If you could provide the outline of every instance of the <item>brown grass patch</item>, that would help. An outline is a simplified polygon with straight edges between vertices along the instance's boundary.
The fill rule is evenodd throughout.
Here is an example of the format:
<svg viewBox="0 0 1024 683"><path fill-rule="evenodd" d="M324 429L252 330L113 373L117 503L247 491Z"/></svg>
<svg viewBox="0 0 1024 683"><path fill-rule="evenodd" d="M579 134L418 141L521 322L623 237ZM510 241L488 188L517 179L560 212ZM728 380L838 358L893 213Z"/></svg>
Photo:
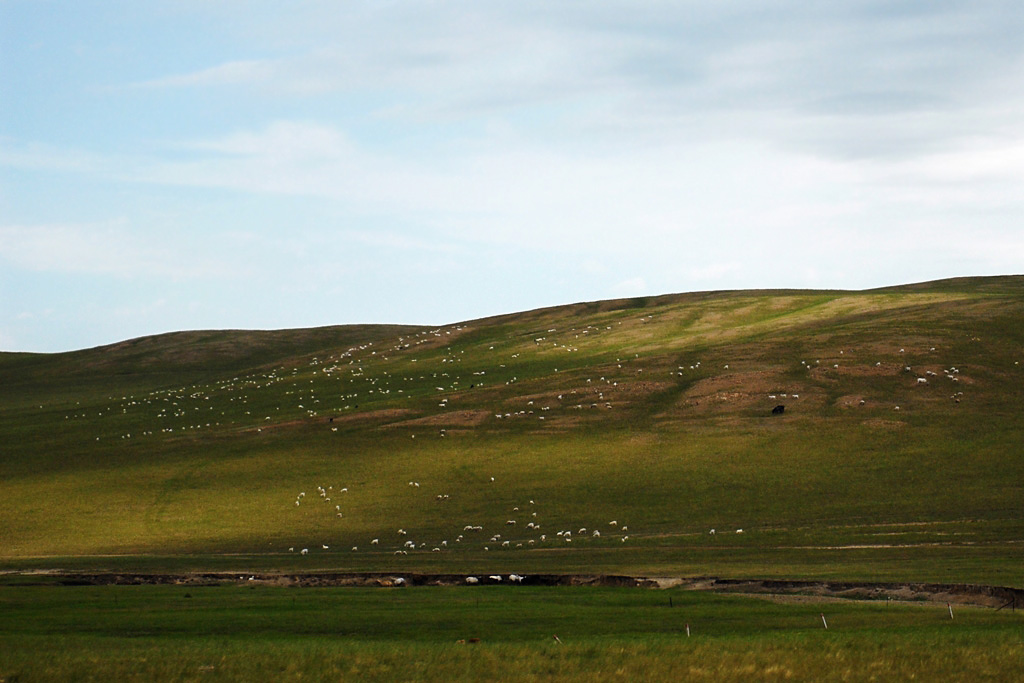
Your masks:
<svg viewBox="0 0 1024 683"><path fill-rule="evenodd" d="M875 418L873 419L866 420L862 423L868 427L875 429L889 429L887 430L901 429L906 426L906 422L898 420L890 420L879 418Z"/></svg>
<svg viewBox="0 0 1024 683"><path fill-rule="evenodd" d="M750 394L763 397L777 389L780 385L780 373L762 370L761 371L739 372L715 376L698 381L691 389L686 392L686 397L708 397L721 394Z"/></svg>
<svg viewBox="0 0 1024 683"><path fill-rule="evenodd" d="M242 430L244 432L269 431L281 429L294 428L306 426L313 424L320 420L312 418L307 419L299 419L280 422L274 422L248 427Z"/></svg>
<svg viewBox="0 0 1024 683"><path fill-rule="evenodd" d="M668 417L683 412L704 414L743 411L769 411L776 405L785 404L788 412L794 408L805 413L807 409L820 408L824 401L824 393L802 384L793 384L782 377L780 372L763 370L761 371L738 372L707 378L699 381L686 392L671 410L660 417Z"/></svg>
<svg viewBox="0 0 1024 683"><path fill-rule="evenodd" d="M493 415L491 411L485 410L453 410L437 414L394 423L388 426L396 427L417 426L433 426L474 427L481 424Z"/></svg>
<svg viewBox="0 0 1024 683"><path fill-rule="evenodd" d="M644 396L665 391L673 387L673 383L669 382L650 380L642 380L631 382L619 382L617 386L609 386L603 390L606 395L610 392L615 396L625 398L632 398Z"/></svg>
<svg viewBox="0 0 1024 683"><path fill-rule="evenodd" d="M413 410L400 408L391 408L387 409L383 409L333 416L333 423L345 423L380 420L381 421L390 421L410 415L415 413ZM329 418L324 421L330 421L330 416Z"/></svg>
<svg viewBox="0 0 1024 683"><path fill-rule="evenodd" d="M865 401L863 408L866 407L867 403L863 395L857 394L851 394L838 397L834 403L835 407L846 408L853 408L862 407L861 401Z"/></svg>
<svg viewBox="0 0 1024 683"><path fill-rule="evenodd" d="M259 424L243 430L248 432L260 430L265 431L301 427L313 425L334 425L381 421L391 421L415 413L411 410L407 409L392 408L330 416L322 416Z"/></svg>
<svg viewBox="0 0 1024 683"><path fill-rule="evenodd" d="M898 363L864 364L844 364L842 360L838 360L833 365L838 364L839 368L834 368L831 364L826 368L816 368L810 371L812 375L822 369L841 376L858 377L896 376L903 372L905 366Z"/></svg>

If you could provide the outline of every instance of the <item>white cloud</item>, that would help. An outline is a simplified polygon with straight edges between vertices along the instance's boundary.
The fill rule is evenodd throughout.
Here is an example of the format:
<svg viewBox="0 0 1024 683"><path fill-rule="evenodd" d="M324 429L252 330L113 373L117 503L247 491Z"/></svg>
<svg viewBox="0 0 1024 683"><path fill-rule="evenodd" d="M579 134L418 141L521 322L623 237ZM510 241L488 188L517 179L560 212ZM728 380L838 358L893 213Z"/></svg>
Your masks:
<svg viewBox="0 0 1024 683"><path fill-rule="evenodd" d="M284 12L270 2L166 3L160 9L173 31L131 43L105 25L86 25L75 35L82 55L132 51L138 60L76 62L76 84L60 82L42 61L24 60L24 76L11 83L12 115L0 141L0 166L13 170L0 221L0 259L27 270L131 278L226 279L269 272L274 292L369 289L382 298L364 305L393 311L418 274L435 269L456 294L485 291L498 263L519 280L500 294L504 309L564 300L698 287L867 286L975 271L1023 270L1019 222L1024 210L1024 42L1024 15L1009 1L910 3L727 0L711 3L617 0L602 3L472 2L303 2ZM67 44L70 35L40 34L36 50ZM186 311L176 299L194 296L183 287L167 297L167 310ZM239 285L225 311L254 294ZM99 92L94 83L131 83ZM310 296L280 297L298 306Z"/></svg>
<svg viewBox="0 0 1024 683"><path fill-rule="evenodd" d="M35 142L22 144L10 137L0 136L0 166L29 170L70 172L88 174L110 171L113 166L109 157L99 153L92 153L81 150Z"/></svg>
<svg viewBox="0 0 1024 683"><path fill-rule="evenodd" d="M234 60L193 72L157 78L131 84L127 87L158 89L164 88L203 87L250 84L257 84L273 77L277 70L274 60Z"/></svg>

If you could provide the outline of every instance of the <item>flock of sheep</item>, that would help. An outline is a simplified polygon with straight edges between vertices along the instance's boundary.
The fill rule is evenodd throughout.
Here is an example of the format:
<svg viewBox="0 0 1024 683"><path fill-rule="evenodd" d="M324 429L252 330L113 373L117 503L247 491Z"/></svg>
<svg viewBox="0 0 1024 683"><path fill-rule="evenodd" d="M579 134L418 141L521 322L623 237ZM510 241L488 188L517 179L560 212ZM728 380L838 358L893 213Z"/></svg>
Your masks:
<svg viewBox="0 0 1024 683"><path fill-rule="evenodd" d="M123 396L95 414L100 417L121 416L136 426L149 423L147 427L120 434L120 439L187 434L210 429L256 432L292 420L331 420L330 430L339 431L334 419L363 408L400 406L409 399L416 410L443 414L464 401L471 391L498 384L513 385L520 381L516 364L526 343L542 353L576 354L582 345L615 328L610 325L589 325L569 330L570 340L553 327L527 340L513 339L507 348L496 348L493 343L473 356L473 367L465 373L460 371L466 350L453 348L450 339L468 331L462 325L404 335L389 343L366 342L327 357L310 359L305 367L285 367L200 385L154 391L142 397ZM411 551L440 553L470 544L486 551L524 549L556 543L567 544L586 538L590 542L629 541L628 528L611 519L596 527L552 525L538 517L538 508L531 499L521 510L517 506L501 528L488 528L473 522L451 520L452 532L445 538L409 538L406 529L365 539L374 550L406 554ZM589 407L611 409L621 382L640 375L639 354L629 359L619 357L589 378L572 371L563 383L545 385L569 387L550 393L505 400L502 410L492 412L496 421L530 417L543 422L548 416ZM345 520L344 496L349 489L317 486L317 503L340 520ZM702 370L701 361L672 366L669 374L680 376ZM298 549L303 556L313 550L330 550L328 542ZM959 382L959 368L951 367L942 373L951 382ZM923 386L939 374L929 369L915 381ZM307 504L305 492L299 492L292 504L295 508ZM89 411L75 412L65 419L93 418ZM767 394L769 398L799 398L799 393ZM807 371L821 366L820 361L800 363ZM494 359L488 367L480 368L480 358ZM430 432L444 438L447 429L439 428ZM450 494L440 493L437 500L446 500ZM963 394L957 391L952 398L959 401ZM361 546L344 544L355 552ZM419 482L409 482L410 487L419 488Z"/></svg>
<svg viewBox="0 0 1024 683"><path fill-rule="evenodd" d="M622 543L629 541L628 526L616 520L607 521L604 537L599 528L580 527L574 532L572 528L561 528L553 534L542 531L541 518L538 512L540 508L532 498L528 503L513 507L505 522L486 532L483 524L466 524L450 519L451 529L449 538L425 540L409 538L409 532L404 528L397 528L390 542L386 539L382 544L380 536L372 538L368 543L377 550L392 552L396 555L408 555L410 551L442 553L460 547L474 547L485 551L505 549L524 549L557 543L572 543L574 539L614 539ZM348 487L338 487L317 485L317 496L309 504L322 506L330 514L346 518L341 505L333 504L333 498L348 493ZM306 499L306 492L300 491L295 498L294 507L301 507ZM450 494L436 494L435 500L442 501L450 499ZM310 547L302 547L297 551L302 555L310 554ZM319 543L319 549L323 551L331 550L328 543ZM420 482L410 481L408 485L418 490ZM360 550L358 544L350 546L352 552ZM298 546L290 546L287 551L295 553ZM345 533L343 524L336 533L340 535ZM496 481L492 476L490 482Z"/></svg>
<svg viewBox="0 0 1024 683"><path fill-rule="evenodd" d="M511 375L499 354L492 368L472 371L466 378L457 370L465 350L454 351L448 343L451 337L467 330L461 325L404 335L387 344L363 343L324 358L313 357L305 367L279 367L264 372L202 384L153 391L143 396L108 397L112 403L95 414L88 411L69 413L65 419L122 416L134 427L117 435L121 440L160 435L171 437L212 430L251 430L259 431L290 420L338 416L362 408L411 400L420 411L431 392L438 395L436 407L442 413L454 406L452 396L467 390L485 388L496 374ZM408 358L401 375L388 361L399 354L412 354L425 344L427 358ZM612 407L603 394L618 383L609 381L606 388L587 391L589 407L597 407L595 400ZM592 337L613 327L591 325L569 331L576 339ZM496 419L532 416L536 411L528 407L494 414ZM568 353L580 351L577 343L569 344L551 341L551 349ZM536 348L547 344L549 338L540 335L530 341ZM505 359L511 363L520 357L521 351L509 353ZM510 386L520 380L514 374L503 382ZM580 410L587 404L577 403L566 407ZM100 433L95 439L110 438L110 433ZM502 353L490 344L486 352ZM547 413L551 404L536 410Z"/></svg>

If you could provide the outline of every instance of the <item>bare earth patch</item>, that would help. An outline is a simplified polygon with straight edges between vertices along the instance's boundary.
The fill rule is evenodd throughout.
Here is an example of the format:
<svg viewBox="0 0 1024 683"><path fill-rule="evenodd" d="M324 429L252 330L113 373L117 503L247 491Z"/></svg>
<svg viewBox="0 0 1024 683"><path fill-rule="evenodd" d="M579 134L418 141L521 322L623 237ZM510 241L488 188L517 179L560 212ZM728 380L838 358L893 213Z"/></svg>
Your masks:
<svg viewBox="0 0 1024 683"><path fill-rule="evenodd" d="M861 407L862 405L866 406L867 402L864 396L859 394L851 394L842 396L836 399L835 404L836 407L847 408L852 408Z"/></svg>
<svg viewBox="0 0 1024 683"><path fill-rule="evenodd" d="M413 410L398 408L390 408L338 416L333 417L333 421L342 423L363 421L368 420L392 420L414 414Z"/></svg>
<svg viewBox="0 0 1024 683"><path fill-rule="evenodd" d="M906 426L906 422L897 420L889 420L878 418L865 420L863 424L868 427L875 429L887 429L891 430L896 429L900 429Z"/></svg>
<svg viewBox="0 0 1024 683"><path fill-rule="evenodd" d="M471 427L480 425L491 416L491 412L486 410L450 410L438 414L394 423L388 426L394 427L421 426L438 426Z"/></svg>
<svg viewBox="0 0 1024 683"><path fill-rule="evenodd" d="M523 576L519 582L502 581L502 577L481 572L472 585L581 586L609 586L653 589L682 588L693 590L764 596L768 599L785 602L825 602L835 600L890 600L974 605L1000 609L1024 604L1024 590L1005 587L968 584L891 583L820 581L773 579L720 579L712 577L639 577L615 575L535 574ZM466 574L387 573L357 573L261 574L210 572L178 574L86 573L41 571L23 572L22 577L40 576L40 580L48 584L58 575L63 585L216 585L231 584L306 587L366 587L399 588L410 586L468 586Z"/></svg>
<svg viewBox="0 0 1024 683"><path fill-rule="evenodd" d="M687 390L676 404L660 417L674 417L682 413L699 414L756 411L770 412L773 407L780 404L785 405L788 413L794 410L818 409L823 405L825 398L824 393L803 383L796 383L785 379L779 371L755 371L730 373L700 380Z"/></svg>

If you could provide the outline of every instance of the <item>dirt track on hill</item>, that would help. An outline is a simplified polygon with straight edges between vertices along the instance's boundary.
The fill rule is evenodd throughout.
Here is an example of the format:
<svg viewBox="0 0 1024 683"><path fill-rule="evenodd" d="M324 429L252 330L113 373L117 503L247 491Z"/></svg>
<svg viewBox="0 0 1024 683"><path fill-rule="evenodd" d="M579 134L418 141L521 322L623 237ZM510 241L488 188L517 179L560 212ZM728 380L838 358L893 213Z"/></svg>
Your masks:
<svg viewBox="0 0 1024 683"><path fill-rule="evenodd" d="M766 596L798 600L892 600L904 602L939 602L990 607L998 609L1024 607L1024 589L970 584L840 582L832 581L758 579L722 579L710 577L637 577L616 575L542 574L525 575L515 580L508 574L487 575L404 573L318 573L286 574L268 573L246 574L218 572L174 574L101 573L72 573L42 571L18 573L20 585L111 585L163 585L202 586L232 584L301 587L378 587L488 585L569 586L602 586L659 589L669 588Z"/></svg>

